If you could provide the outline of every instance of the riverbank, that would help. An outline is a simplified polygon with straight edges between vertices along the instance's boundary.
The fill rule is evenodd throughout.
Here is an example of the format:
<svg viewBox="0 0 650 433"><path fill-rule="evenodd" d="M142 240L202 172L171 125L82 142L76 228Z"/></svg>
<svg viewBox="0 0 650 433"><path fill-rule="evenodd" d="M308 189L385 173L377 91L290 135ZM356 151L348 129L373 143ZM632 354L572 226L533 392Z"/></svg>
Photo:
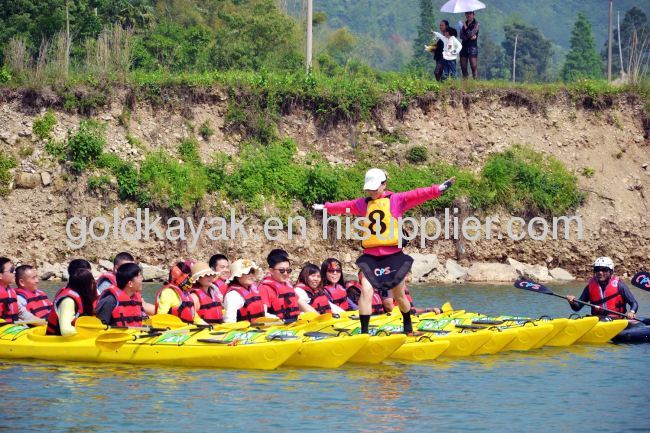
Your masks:
<svg viewBox="0 0 650 433"><path fill-rule="evenodd" d="M239 111L254 94L258 103L267 101L258 86L246 93L248 84L231 93L226 89L176 83L172 86L143 86L142 91L153 87L162 98L132 97L133 92L117 88L88 111L86 103L66 106L55 92L18 90L6 91L0 103L0 152L15 157L16 166L8 169L7 194L0 209L2 254L47 269L46 264L65 263L70 257L83 256L96 263L124 250L132 251L140 261L164 268L180 257L206 258L219 251L233 258L248 256L263 264L267 251L275 247L287 249L297 263L338 256L345 264L346 272L355 273L353 262L359 254L358 242L323 238L320 218L303 202L276 192L288 187L278 183L294 175L292 167L269 180L256 174L256 167L273 167L271 153L254 154L246 174L231 189L189 193L179 198L171 194L178 185L201 185L201 178L190 177L193 157L207 165L227 168L249 150L246 143L259 135L247 127L261 119ZM444 280L449 278L448 259L468 269L485 262L506 265L508 258L550 269L562 268L580 277L596 256L607 255L614 259L618 273L631 275L650 261L650 223L646 196L650 182L647 99L643 94L585 91L579 97L554 85L510 89L487 84L434 92L418 87L415 97L401 88L378 99L366 118L362 115L322 118L313 96L284 100L289 105L262 118L278 138L292 139L297 149L289 158L296 168L319 163L331 171L316 184L325 194L331 178L354 166L394 164L403 189L425 186L402 176L442 163L469 176L480 174L489 159L521 144L537 154L555 158L574 176L584 201L568 214L582 219L582 239L572 230L568 239L497 239L456 240L443 238L407 248L409 252L435 256L440 265L422 272ZM105 217L110 220L116 208L121 219L134 215L140 204L127 197L142 188L130 170L138 170L150 196L155 193L151 218L226 216L231 207L248 220L251 232L271 216L301 215L307 217L306 237L289 239L286 231L279 231L277 239L212 240L208 236L180 239L116 240L111 236L74 249L65 230L72 217ZM70 143L88 116L105 127L104 166L78 161L55 155L58 143ZM540 214L539 208L494 205L485 209L460 194L447 207L458 208L460 217L492 218L502 231L511 217L523 217L526 223ZM55 120L45 136L35 127L50 109ZM159 152L166 165L149 164L143 175L143 163ZM77 102L91 100L92 92L73 91ZM432 172L430 182L444 180L445 172ZM348 195L361 193L355 184L345 186ZM426 216L443 216L443 209L432 209ZM514 185L510 179L502 187L507 193ZM270 145L257 143L253 148L268 150ZM220 171L208 171L208 176L221 176ZM504 275L512 275L512 269L504 268ZM195 145L182 147L190 139Z"/></svg>

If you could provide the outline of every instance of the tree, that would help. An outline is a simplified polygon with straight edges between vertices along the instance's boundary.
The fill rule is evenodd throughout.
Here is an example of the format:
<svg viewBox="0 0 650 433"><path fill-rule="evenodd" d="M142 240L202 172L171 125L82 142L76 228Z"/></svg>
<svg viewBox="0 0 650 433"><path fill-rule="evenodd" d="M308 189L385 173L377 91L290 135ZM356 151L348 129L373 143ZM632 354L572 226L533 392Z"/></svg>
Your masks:
<svg viewBox="0 0 650 433"><path fill-rule="evenodd" d="M636 30L638 40L642 41L645 38L650 36L650 28L648 24L647 16L641 8L633 7L626 12L626 13L620 25L621 41L623 61L624 68L627 68L630 56L631 42L633 34ZM618 48L618 30L616 24L614 20L612 42L612 74L620 74L621 70L620 58ZM606 62L607 58L607 43L606 41L601 52L601 56Z"/></svg>
<svg viewBox="0 0 650 433"><path fill-rule="evenodd" d="M424 46L431 43L432 37L430 32L435 20L433 5L432 0L420 0L420 22L417 36L414 41L413 48L414 56L410 66L412 66L430 71L433 71L433 59L431 53L425 51Z"/></svg>
<svg viewBox="0 0 650 433"><path fill-rule="evenodd" d="M576 21L573 28L570 43L571 48L566 58L561 74L564 81L572 81L579 77L596 78L601 76L602 66L602 62L596 51L591 25L584 13L578 13Z"/></svg>
<svg viewBox="0 0 650 433"><path fill-rule="evenodd" d="M482 77L488 80L503 79L507 79L511 77L511 69L508 64L506 64L504 49L493 40L487 33L481 32L481 41L480 64Z"/></svg>
<svg viewBox="0 0 650 433"><path fill-rule="evenodd" d="M505 39L502 43L502 46L505 51L505 60L506 65L512 65L515 37L518 34L516 62L516 81L540 81L546 79L546 74L550 59L553 52L551 42L545 38L539 29L519 22L504 25Z"/></svg>

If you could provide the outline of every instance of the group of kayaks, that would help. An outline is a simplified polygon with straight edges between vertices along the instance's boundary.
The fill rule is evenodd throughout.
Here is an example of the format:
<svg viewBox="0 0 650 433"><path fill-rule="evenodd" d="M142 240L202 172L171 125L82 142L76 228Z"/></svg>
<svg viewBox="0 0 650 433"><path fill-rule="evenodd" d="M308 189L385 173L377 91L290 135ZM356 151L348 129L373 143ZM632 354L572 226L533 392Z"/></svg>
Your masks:
<svg viewBox="0 0 650 433"><path fill-rule="evenodd" d="M372 316L369 335L360 333L359 322L354 312L342 317L304 313L296 323L284 324L268 321L260 323L237 322L208 328L184 324L177 317L164 315L154 316L146 328L107 328L94 317L82 317L78 319L76 335L68 337L45 335L45 326L31 327L19 324L0 324L0 358L21 358L62 361L97 362L140 364L158 364L174 366L271 370L281 366L323 368L337 368L346 363L376 364L388 360L424 362L443 357L461 357L538 349L544 346L568 346L574 344L600 344L608 342L628 326L628 320L599 321L597 317L549 318L532 319L512 316L491 316L452 309L447 303L441 314L426 313L413 317L414 335L403 334L401 313Z"/></svg>

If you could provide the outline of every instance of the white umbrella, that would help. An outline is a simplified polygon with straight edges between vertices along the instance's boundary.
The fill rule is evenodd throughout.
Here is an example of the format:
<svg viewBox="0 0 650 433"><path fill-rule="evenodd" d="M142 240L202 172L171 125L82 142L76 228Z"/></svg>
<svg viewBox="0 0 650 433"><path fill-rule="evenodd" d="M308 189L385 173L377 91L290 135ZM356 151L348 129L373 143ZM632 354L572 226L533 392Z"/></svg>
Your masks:
<svg viewBox="0 0 650 433"><path fill-rule="evenodd" d="M442 6L440 10L441 12L454 13L460 13L473 11L486 8L485 4L477 0L450 0Z"/></svg>

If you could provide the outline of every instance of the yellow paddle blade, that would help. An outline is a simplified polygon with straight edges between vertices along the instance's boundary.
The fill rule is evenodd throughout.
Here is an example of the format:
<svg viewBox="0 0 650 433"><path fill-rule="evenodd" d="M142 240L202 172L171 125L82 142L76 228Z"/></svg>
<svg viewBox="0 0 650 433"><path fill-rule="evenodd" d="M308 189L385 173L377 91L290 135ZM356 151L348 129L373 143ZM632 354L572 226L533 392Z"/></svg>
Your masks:
<svg viewBox="0 0 650 433"><path fill-rule="evenodd" d="M170 314L156 314L150 318L151 326L155 328L168 328L172 329L186 326L188 325L178 317Z"/></svg>
<svg viewBox="0 0 650 433"><path fill-rule="evenodd" d="M450 312L453 311L453 308L450 302L445 302L441 307L441 311L444 313Z"/></svg>
<svg viewBox="0 0 650 433"><path fill-rule="evenodd" d="M314 312L303 312L299 315L298 319L300 320L309 321L316 319L319 315L318 313Z"/></svg>
<svg viewBox="0 0 650 433"><path fill-rule="evenodd" d="M130 341L134 341L134 335L130 334L126 332L118 331L111 331L98 335L95 341L96 346L101 350L108 351L113 351L117 350L123 346L126 342Z"/></svg>
<svg viewBox="0 0 650 433"><path fill-rule="evenodd" d="M82 316L76 319L75 326L77 332L83 331L81 332L95 333L109 329L99 318L92 316Z"/></svg>

